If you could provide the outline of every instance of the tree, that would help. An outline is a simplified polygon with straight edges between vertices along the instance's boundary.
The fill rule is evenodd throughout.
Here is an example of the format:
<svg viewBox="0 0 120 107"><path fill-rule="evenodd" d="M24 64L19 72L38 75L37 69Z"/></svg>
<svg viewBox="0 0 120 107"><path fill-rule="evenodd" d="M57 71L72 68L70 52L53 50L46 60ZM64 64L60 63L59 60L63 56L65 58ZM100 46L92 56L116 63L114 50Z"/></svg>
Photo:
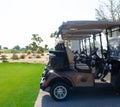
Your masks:
<svg viewBox="0 0 120 107"><path fill-rule="evenodd" d="M42 38L38 36L40 35L38 34L32 34L32 36L33 36L31 40L33 40L36 44L38 47L42 41L43 42Z"/></svg>
<svg viewBox="0 0 120 107"><path fill-rule="evenodd" d="M28 50L29 48L29 46L25 46L25 50Z"/></svg>
<svg viewBox="0 0 120 107"><path fill-rule="evenodd" d="M7 47L3 47L3 49L7 50L9 48Z"/></svg>
<svg viewBox="0 0 120 107"><path fill-rule="evenodd" d="M47 50L48 50L48 46L49 45L45 44L44 49Z"/></svg>
<svg viewBox="0 0 120 107"><path fill-rule="evenodd" d="M40 35L38 34L33 34L31 39L32 41L33 42L29 45L29 49L32 50L34 56L34 52L37 51L38 48L40 48L40 43L43 42L42 38L38 36Z"/></svg>
<svg viewBox="0 0 120 107"><path fill-rule="evenodd" d="M21 46L17 45L13 47L13 49L18 50L20 50L20 47Z"/></svg>
<svg viewBox="0 0 120 107"><path fill-rule="evenodd" d="M9 62L7 60L7 56L6 55L2 55L1 58L2 62Z"/></svg>
<svg viewBox="0 0 120 107"><path fill-rule="evenodd" d="M50 36L52 38L56 36L58 32L56 30L53 34L52 32Z"/></svg>
<svg viewBox="0 0 120 107"><path fill-rule="evenodd" d="M1 51L2 47L0 44L0 49Z"/></svg>
<svg viewBox="0 0 120 107"><path fill-rule="evenodd" d="M36 52L39 54L43 54L44 52L44 48L40 46L39 49L38 47Z"/></svg>
<svg viewBox="0 0 120 107"><path fill-rule="evenodd" d="M103 20L107 21L105 20L112 21L120 21L120 0L107 0L107 2L101 2L101 4L100 4L98 9L95 9L96 15L96 19L99 20Z"/></svg>
<svg viewBox="0 0 120 107"><path fill-rule="evenodd" d="M29 47L32 51L36 51L38 47L36 43L37 42L32 42L29 46Z"/></svg>

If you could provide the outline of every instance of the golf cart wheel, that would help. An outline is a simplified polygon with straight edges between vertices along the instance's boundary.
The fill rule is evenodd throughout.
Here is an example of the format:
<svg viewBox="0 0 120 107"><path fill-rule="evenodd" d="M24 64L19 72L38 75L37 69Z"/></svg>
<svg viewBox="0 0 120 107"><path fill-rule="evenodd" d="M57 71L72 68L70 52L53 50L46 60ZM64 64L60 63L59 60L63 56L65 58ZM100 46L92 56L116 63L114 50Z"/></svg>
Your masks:
<svg viewBox="0 0 120 107"><path fill-rule="evenodd" d="M52 85L50 92L51 97L55 100L58 101L62 101L66 99L68 95L68 90L69 90L67 85L63 83L54 83L56 84Z"/></svg>

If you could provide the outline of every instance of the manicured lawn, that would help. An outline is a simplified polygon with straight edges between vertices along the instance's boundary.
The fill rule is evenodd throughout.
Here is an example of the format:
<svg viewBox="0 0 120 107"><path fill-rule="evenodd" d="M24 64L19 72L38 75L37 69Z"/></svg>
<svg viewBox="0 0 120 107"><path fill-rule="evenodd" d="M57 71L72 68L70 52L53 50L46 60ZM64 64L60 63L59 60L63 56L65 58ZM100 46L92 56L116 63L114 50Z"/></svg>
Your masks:
<svg viewBox="0 0 120 107"><path fill-rule="evenodd" d="M39 85L41 77L41 75L45 66L44 64L39 64L21 63L0 63L0 107L34 107L34 104L39 92Z"/></svg>

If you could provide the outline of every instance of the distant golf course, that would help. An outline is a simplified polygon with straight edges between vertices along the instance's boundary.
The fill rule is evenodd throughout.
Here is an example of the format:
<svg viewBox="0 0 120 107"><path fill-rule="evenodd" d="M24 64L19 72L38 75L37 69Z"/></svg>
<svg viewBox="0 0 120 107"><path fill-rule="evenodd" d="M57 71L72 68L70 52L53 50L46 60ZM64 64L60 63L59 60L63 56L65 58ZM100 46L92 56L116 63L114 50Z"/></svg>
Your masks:
<svg viewBox="0 0 120 107"><path fill-rule="evenodd" d="M39 89L39 85L41 77L41 75L45 66L45 64L41 64L27 63L0 63L0 107L33 107L36 99L38 95Z"/></svg>

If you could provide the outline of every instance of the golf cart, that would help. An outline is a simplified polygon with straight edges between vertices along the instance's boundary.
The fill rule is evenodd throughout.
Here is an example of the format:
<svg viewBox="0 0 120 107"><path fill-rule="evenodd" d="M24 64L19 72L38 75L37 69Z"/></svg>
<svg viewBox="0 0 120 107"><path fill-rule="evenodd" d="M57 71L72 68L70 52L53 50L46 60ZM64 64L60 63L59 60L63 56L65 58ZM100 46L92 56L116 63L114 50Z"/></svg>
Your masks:
<svg viewBox="0 0 120 107"><path fill-rule="evenodd" d="M81 88L82 87L95 87L96 85L103 84L109 84L119 91L120 91L120 46L120 41L119 35L118 37L120 30L120 23L118 22L98 21L69 21L65 23L64 23L59 27L59 31L57 37L58 38L60 38L60 41L57 41L54 51L49 51L49 61L42 75L42 79L40 84L40 88L45 91L49 92L51 96L54 100L61 101L65 99L68 95L70 90L75 88L77 87ZM89 49L89 53L87 53L85 48L86 46L82 49L83 45L81 43L79 54L80 60L78 60L78 58L74 52L66 45L66 40L78 40L82 41L88 39ZM95 45L96 37L97 36L99 36L100 40L100 49ZM106 49L103 48L102 37L102 36L106 37ZM108 75L109 73L109 80L107 81L102 81L103 78ZM101 54L98 54L99 49ZM115 38L114 35L118 35ZM92 39L90 38L93 37Z"/></svg>

